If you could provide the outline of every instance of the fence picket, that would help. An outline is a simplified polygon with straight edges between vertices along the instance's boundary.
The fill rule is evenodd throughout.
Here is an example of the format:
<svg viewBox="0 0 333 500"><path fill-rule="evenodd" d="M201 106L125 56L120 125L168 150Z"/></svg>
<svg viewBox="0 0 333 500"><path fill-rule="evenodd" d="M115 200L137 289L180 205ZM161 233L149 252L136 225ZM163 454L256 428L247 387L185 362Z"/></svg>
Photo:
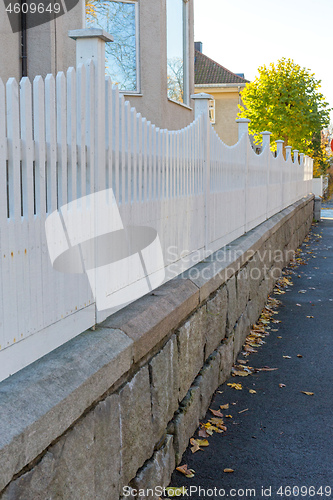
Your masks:
<svg viewBox="0 0 333 500"><path fill-rule="evenodd" d="M68 183L67 174L67 134L66 111L67 107L66 84L66 79L63 72L58 72L56 79L56 94L57 138L57 190L58 208L67 203L67 181Z"/></svg>
<svg viewBox="0 0 333 500"><path fill-rule="evenodd" d="M76 88L76 73L74 68L69 68L67 72L67 134L68 156L68 172L67 176L68 180L68 201L76 200L78 195L77 186L77 125L76 120L77 116L75 112L77 99Z"/></svg>

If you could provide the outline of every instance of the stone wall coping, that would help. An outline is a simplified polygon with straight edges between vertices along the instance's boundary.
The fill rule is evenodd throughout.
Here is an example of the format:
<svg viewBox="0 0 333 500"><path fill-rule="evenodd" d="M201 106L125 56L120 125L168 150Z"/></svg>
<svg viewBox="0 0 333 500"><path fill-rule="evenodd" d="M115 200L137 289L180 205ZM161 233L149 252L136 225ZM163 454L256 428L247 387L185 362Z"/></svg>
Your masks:
<svg viewBox="0 0 333 500"><path fill-rule="evenodd" d="M81 417L89 407L101 398L120 377L130 369L133 358L133 340L119 330L97 329L96 331L88 330L39 360L0 383L0 491L9 483L13 476L32 461Z"/></svg>
<svg viewBox="0 0 333 500"><path fill-rule="evenodd" d="M83 415L93 405L101 399L114 383L129 371L132 365L154 351L157 345L162 343L166 336L180 325L204 301L245 264L271 235L275 233L296 211L300 210L314 198L312 194L272 217L186 272L121 310L96 327L96 331L88 330L19 372L0 383L0 491L11 481L12 477L33 461ZM198 278L190 277L193 270L197 270ZM226 272L231 266L233 273Z"/></svg>
<svg viewBox="0 0 333 500"><path fill-rule="evenodd" d="M197 285L186 279L179 278L175 278L164 284L149 294L143 297L106 319L100 326L103 328L112 328L121 330L130 338L134 341L133 347L134 351L134 362L138 361L154 348L154 346L163 340L167 334L179 326L180 323L198 307L199 303L199 290Z"/></svg>

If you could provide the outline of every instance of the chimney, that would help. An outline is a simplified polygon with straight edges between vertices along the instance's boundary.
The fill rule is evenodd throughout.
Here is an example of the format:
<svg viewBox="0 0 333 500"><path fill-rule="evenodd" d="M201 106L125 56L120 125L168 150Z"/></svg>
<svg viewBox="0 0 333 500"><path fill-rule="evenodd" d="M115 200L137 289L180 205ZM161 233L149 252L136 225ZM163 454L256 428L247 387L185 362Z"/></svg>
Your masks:
<svg viewBox="0 0 333 500"><path fill-rule="evenodd" d="M202 52L202 42L194 42L195 50L200 52L201 54Z"/></svg>

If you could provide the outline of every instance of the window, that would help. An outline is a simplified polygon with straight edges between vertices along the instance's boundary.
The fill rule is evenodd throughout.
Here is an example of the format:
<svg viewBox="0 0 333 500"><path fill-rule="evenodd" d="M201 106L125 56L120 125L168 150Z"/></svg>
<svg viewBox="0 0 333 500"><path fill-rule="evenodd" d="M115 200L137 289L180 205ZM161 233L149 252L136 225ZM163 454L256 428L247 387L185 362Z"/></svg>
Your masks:
<svg viewBox="0 0 333 500"><path fill-rule="evenodd" d="M167 0L167 78L168 98L174 101L186 104L189 104L188 65L188 15L187 4L188 0Z"/></svg>
<svg viewBox="0 0 333 500"><path fill-rule="evenodd" d="M210 101L209 99L209 114L210 122L213 124L215 124L215 99L211 99Z"/></svg>
<svg viewBox="0 0 333 500"><path fill-rule="evenodd" d="M110 76L113 83L118 84L120 90L130 92L139 92L138 45L138 4L137 0L86 0L86 23L87 27L98 27L103 29L114 37L114 42L106 43L106 74Z"/></svg>

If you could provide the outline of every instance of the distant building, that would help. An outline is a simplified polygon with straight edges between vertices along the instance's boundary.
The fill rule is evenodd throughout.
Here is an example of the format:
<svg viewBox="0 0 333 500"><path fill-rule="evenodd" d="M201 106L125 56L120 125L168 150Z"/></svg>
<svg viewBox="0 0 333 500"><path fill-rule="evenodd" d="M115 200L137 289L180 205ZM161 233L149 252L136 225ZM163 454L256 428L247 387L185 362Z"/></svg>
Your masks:
<svg viewBox="0 0 333 500"><path fill-rule="evenodd" d="M244 74L236 74L227 69L202 53L202 42L195 42L195 93L205 92L212 95L214 98L210 103L210 114L211 122L221 139L228 145L232 145L236 143L238 139L238 128L236 122L238 110L238 106L241 102L240 92L249 81L244 78Z"/></svg>

